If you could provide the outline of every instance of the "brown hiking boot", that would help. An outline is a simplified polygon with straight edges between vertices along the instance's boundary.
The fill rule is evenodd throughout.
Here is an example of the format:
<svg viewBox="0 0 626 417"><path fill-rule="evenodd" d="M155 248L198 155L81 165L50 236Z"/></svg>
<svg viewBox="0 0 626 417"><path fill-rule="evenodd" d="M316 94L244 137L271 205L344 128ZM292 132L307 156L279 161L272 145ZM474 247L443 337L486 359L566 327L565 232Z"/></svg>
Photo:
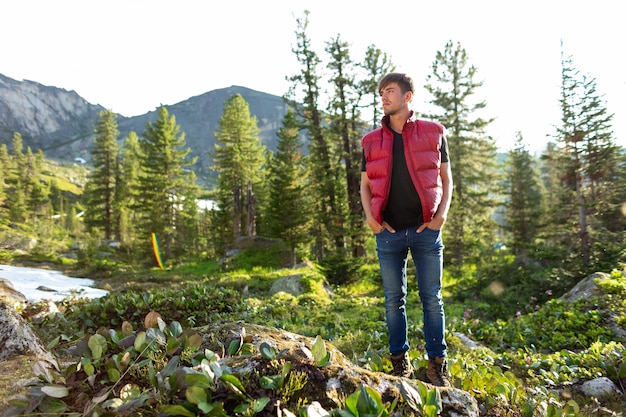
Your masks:
<svg viewBox="0 0 626 417"><path fill-rule="evenodd" d="M433 385L441 387L450 387L451 385L447 377L446 361L444 359L437 357L433 358L429 358L427 371L426 372L426 380Z"/></svg>
<svg viewBox="0 0 626 417"><path fill-rule="evenodd" d="M393 367L393 375L401 377L410 377L413 371L413 368L411 364L408 352L405 352L399 355L390 357Z"/></svg>

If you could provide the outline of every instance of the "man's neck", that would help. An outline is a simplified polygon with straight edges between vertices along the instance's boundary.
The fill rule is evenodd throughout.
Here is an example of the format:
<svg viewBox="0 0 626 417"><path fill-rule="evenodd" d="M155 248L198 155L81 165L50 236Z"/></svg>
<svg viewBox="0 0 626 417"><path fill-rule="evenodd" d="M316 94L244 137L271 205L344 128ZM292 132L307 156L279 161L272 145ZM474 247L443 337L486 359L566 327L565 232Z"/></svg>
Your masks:
<svg viewBox="0 0 626 417"><path fill-rule="evenodd" d="M390 116L389 123L390 128L398 133L401 133L406 122L409 118L411 114L410 109L406 108Z"/></svg>

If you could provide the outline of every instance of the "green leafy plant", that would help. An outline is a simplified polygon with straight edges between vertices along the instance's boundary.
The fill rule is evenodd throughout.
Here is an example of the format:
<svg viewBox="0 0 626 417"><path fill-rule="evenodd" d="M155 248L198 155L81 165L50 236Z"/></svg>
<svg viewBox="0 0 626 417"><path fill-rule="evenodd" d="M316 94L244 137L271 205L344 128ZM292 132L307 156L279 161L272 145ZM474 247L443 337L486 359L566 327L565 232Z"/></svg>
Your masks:
<svg viewBox="0 0 626 417"><path fill-rule="evenodd" d="M318 335L314 340L312 348L312 353L316 366L323 367L329 365L331 360L331 352L326 351L326 346L324 340Z"/></svg>
<svg viewBox="0 0 626 417"><path fill-rule="evenodd" d="M69 308L65 313L65 319L84 324L84 328L79 330L94 332L98 327L119 327L123 321L128 321L135 327L141 324L142 319L151 311L160 311L163 316L168 317L185 325L191 325L190 321L197 322L210 322L236 314L244 309L240 293L233 289L212 286L200 284L195 284L173 289L154 289L150 291L141 293L132 291L121 293L115 292L108 295L79 306Z"/></svg>
<svg viewBox="0 0 626 417"><path fill-rule="evenodd" d="M383 403L380 393L372 388L365 385L360 385L360 387L352 394L346 398L345 405L345 409L339 409L333 410L330 414L331 416L346 417L360 417L375 416L386 417L391 415L397 404L397 399L390 403Z"/></svg>
<svg viewBox="0 0 626 417"><path fill-rule="evenodd" d="M400 389L403 399L411 409L419 413L419 415L426 417L435 417L439 416L442 409L442 400L439 391L436 389L428 389L425 384L418 380L416 382L418 389L416 390L405 381L401 381Z"/></svg>

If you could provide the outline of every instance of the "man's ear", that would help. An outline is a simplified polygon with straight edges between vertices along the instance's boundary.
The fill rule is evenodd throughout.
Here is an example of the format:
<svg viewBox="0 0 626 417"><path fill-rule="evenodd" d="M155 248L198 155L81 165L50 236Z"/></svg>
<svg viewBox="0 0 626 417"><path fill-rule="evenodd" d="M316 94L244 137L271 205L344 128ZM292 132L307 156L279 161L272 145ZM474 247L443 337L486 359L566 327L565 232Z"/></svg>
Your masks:
<svg viewBox="0 0 626 417"><path fill-rule="evenodd" d="M405 94L405 98L404 98L406 103L410 103L412 100L413 92L409 91L408 90Z"/></svg>

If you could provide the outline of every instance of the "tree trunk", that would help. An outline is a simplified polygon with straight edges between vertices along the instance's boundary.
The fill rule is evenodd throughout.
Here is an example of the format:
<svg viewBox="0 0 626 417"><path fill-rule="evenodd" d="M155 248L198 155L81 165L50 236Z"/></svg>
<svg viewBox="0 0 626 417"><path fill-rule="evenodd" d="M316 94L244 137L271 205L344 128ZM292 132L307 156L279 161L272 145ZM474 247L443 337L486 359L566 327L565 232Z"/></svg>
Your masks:
<svg viewBox="0 0 626 417"><path fill-rule="evenodd" d="M246 198L247 202L247 217L246 221L247 225L247 236L256 236L256 206L255 208L256 201L255 197L252 191L252 185L250 181L248 181L247 190L247 194Z"/></svg>
<svg viewBox="0 0 626 417"><path fill-rule="evenodd" d="M581 255L584 267L588 267L590 260L590 246L587 222L587 213L584 194L582 188L583 174L576 175L576 192L578 205L579 219L579 231L581 250Z"/></svg>
<svg viewBox="0 0 626 417"><path fill-rule="evenodd" d="M242 209L242 191L240 187L235 187L234 192L234 205L233 209L234 213L233 234L235 238L241 235L241 231Z"/></svg>

